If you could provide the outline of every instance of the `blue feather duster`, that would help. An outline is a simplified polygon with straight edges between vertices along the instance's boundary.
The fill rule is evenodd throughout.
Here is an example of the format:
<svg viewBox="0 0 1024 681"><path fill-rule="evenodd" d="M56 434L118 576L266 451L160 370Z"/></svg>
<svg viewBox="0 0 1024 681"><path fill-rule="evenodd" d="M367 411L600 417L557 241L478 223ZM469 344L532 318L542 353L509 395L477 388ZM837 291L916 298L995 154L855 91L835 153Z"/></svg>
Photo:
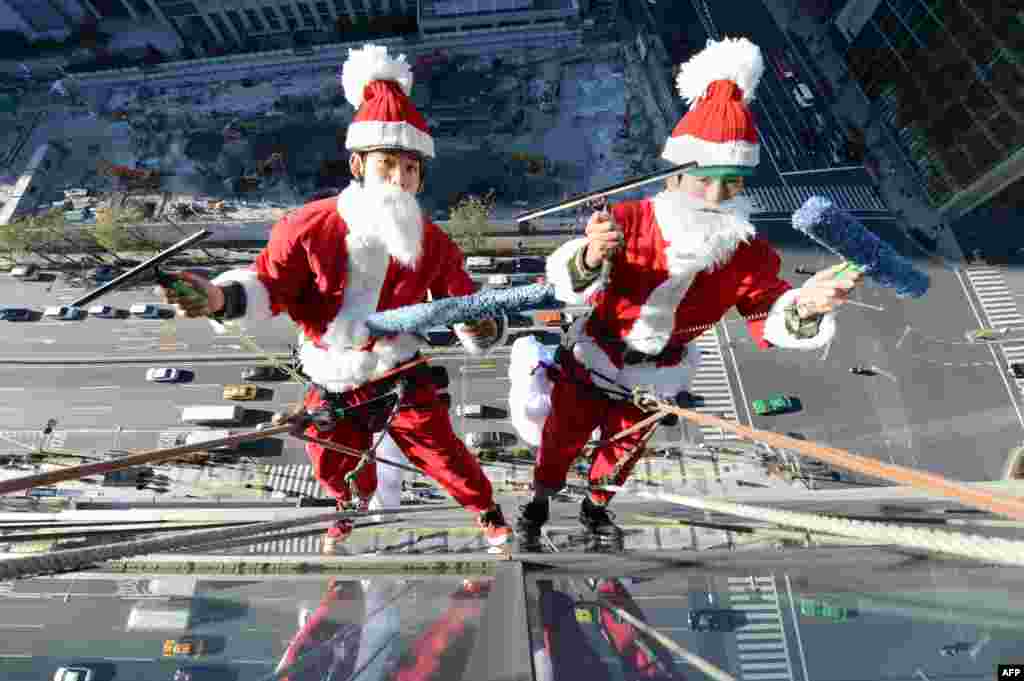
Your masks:
<svg viewBox="0 0 1024 681"><path fill-rule="evenodd" d="M376 336L383 336L420 332L435 326L446 326L451 324L497 318L505 314L524 310L561 308L565 305L555 298L553 284L532 284L512 288L483 290L471 295L441 299L430 302L375 313L366 319L366 323L371 333Z"/></svg>
<svg viewBox="0 0 1024 681"><path fill-rule="evenodd" d="M927 274L916 269L909 260L900 255L887 243L880 239L849 214L833 205L828 199L818 196L812 196L794 214L792 220L793 227L862 270L879 285L894 289L900 297L922 297L931 285Z"/></svg>

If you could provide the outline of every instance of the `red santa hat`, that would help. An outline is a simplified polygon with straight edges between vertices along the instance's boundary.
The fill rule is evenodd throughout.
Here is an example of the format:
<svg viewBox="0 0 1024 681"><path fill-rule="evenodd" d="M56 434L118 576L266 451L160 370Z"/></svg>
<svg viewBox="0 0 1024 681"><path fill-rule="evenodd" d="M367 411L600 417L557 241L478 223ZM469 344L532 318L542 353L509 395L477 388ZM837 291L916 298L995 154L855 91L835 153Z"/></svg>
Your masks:
<svg viewBox="0 0 1024 681"><path fill-rule="evenodd" d="M764 70L764 62L760 49L746 38L708 41L707 47L681 66L677 79L677 88L682 98L690 104L690 109L677 124L666 144L662 157L676 165L694 161L700 165L689 174L706 176L751 175L759 160L758 133L749 106Z"/></svg>
<svg viewBox="0 0 1024 681"><path fill-rule="evenodd" d="M413 82L413 75L404 54L394 58L388 55L386 46L367 44L360 50L349 50L349 57L343 65L341 80L346 99L358 110L347 131L346 148L353 151L368 151L376 149L399 149L416 153L426 158L434 158L434 142L425 119L409 99Z"/></svg>

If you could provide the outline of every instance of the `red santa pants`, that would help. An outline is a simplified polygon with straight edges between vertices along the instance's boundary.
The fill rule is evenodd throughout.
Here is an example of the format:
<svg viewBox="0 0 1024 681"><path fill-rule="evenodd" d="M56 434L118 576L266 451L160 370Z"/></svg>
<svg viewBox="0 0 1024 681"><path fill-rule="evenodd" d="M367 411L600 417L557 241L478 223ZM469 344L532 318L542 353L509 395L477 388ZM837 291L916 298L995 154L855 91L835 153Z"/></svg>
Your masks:
<svg viewBox="0 0 1024 681"><path fill-rule="evenodd" d="M434 383L417 379L403 400L415 406L400 409L391 420L388 430L392 438L413 465L438 482L454 499L468 510L477 513L487 510L493 505L493 490L477 459L454 433L446 405L440 401ZM350 500L350 490L343 479L359 463L356 457L325 449L315 443L306 443L306 452L312 464L315 477L329 495L342 502ZM340 420L333 431L324 434L311 425L305 432L309 436L327 440L363 452L371 446L371 438L377 438L352 419ZM362 497L372 497L377 485L376 466L368 465L356 477L356 487ZM303 404L312 410L325 404L316 388L307 393Z"/></svg>
<svg viewBox="0 0 1024 681"><path fill-rule="evenodd" d="M560 361L560 376L555 378L551 396L551 409L545 421L534 474L534 483L556 491L564 486L569 468L589 439L595 428L601 428L601 439L607 439L634 425L649 415L628 401L612 400L593 388L586 370L569 353L562 353ZM602 484L602 477L612 475L618 462L628 457L611 484L622 485L629 476L638 459L633 454L648 429L642 429L621 439L598 448L592 455L589 476L591 485ZM614 496L613 492L594 490L590 495L596 503L607 503Z"/></svg>

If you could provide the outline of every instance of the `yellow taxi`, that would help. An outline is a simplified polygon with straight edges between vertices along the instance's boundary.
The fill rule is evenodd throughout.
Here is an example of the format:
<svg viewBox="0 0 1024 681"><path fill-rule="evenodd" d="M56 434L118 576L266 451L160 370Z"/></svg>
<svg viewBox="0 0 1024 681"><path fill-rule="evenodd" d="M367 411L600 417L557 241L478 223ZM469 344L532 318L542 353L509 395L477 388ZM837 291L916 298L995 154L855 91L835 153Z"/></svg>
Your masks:
<svg viewBox="0 0 1024 681"><path fill-rule="evenodd" d="M224 386L223 399L241 401L250 401L257 398L259 387L253 384L233 384Z"/></svg>
<svg viewBox="0 0 1024 681"><path fill-rule="evenodd" d="M202 639L185 638L178 640L171 639L165 640L163 647L163 656L197 656L206 653L206 642Z"/></svg>

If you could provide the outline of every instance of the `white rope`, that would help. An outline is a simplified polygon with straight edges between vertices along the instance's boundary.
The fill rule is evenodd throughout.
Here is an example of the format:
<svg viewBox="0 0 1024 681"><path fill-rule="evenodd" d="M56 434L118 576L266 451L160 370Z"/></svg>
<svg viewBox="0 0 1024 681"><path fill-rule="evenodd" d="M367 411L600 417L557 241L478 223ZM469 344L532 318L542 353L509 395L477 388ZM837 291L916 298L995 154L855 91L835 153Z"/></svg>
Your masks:
<svg viewBox="0 0 1024 681"><path fill-rule="evenodd" d="M973 559L988 563L997 563L1011 565L1024 565L1024 541L993 538L934 529L929 529L871 521L851 520L820 515L775 509L704 498L640 491L639 496L689 507L832 535L866 540L881 544L892 544ZM603 488L613 491L626 491L622 486L607 486Z"/></svg>

